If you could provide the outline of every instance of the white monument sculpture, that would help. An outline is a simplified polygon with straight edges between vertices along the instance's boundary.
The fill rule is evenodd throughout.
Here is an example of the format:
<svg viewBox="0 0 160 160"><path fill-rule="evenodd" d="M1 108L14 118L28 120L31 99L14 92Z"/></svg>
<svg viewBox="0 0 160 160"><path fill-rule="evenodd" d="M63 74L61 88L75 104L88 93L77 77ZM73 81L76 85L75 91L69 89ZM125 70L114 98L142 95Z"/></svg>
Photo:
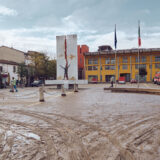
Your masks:
<svg viewBox="0 0 160 160"><path fill-rule="evenodd" d="M57 80L46 80L45 83L47 85L60 85L64 84L64 86L67 90L69 86L71 84L88 84L88 80L78 80L78 63L77 46L77 35L67 35L65 36L57 36L56 39L57 61Z"/></svg>

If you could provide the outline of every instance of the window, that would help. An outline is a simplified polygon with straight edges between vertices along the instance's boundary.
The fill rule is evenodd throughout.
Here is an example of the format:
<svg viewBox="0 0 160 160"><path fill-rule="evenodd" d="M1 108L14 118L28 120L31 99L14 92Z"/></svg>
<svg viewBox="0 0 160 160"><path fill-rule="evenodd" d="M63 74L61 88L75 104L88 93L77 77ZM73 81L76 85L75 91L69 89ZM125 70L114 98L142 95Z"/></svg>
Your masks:
<svg viewBox="0 0 160 160"><path fill-rule="evenodd" d="M141 64L140 63L139 68L145 68L146 70L146 64ZM136 64L135 67L135 69L138 69L138 64Z"/></svg>
<svg viewBox="0 0 160 160"><path fill-rule="evenodd" d="M146 62L146 56L141 56L143 57L139 57L139 61L142 62ZM138 56L135 57L135 62L138 63Z"/></svg>
<svg viewBox="0 0 160 160"><path fill-rule="evenodd" d="M111 64L115 64L115 58L111 58Z"/></svg>
<svg viewBox="0 0 160 160"><path fill-rule="evenodd" d="M15 74L16 70L16 66L13 66L13 71Z"/></svg>
<svg viewBox="0 0 160 160"><path fill-rule="evenodd" d="M92 70L92 66L88 66L88 70Z"/></svg>
<svg viewBox="0 0 160 160"><path fill-rule="evenodd" d="M146 62L146 56L142 56L141 58L141 62Z"/></svg>
<svg viewBox="0 0 160 160"><path fill-rule="evenodd" d="M108 64L106 67L105 65L105 70L110 70L110 68Z"/></svg>
<svg viewBox="0 0 160 160"><path fill-rule="evenodd" d="M4 67L0 66L0 72L3 72L3 68Z"/></svg>
<svg viewBox="0 0 160 160"><path fill-rule="evenodd" d="M93 70L98 70L98 66L93 66Z"/></svg>
<svg viewBox="0 0 160 160"><path fill-rule="evenodd" d="M98 59L94 59L93 62L93 64L98 64Z"/></svg>
<svg viewBox="0 0 160 160"><path fill-rule="evenodd" d="M98 59L88 59L88 64L98 64Z"/></svg>
<svg viewBox="0 0 160 160"><path fill-rule="evenodd" d="M160 62L160 56L155 56L155 62Z"/></svg>
<svg viewBox="0 0 160 160"><path fill-rule="evenodd" d="M88 66L88 70L90 71L94 70L98 70L98 66Z"/></svg>
<svg viewBox="0 0 160 160"><path fill-rule="evenodd" d="M105 70L115 70L115 66L113 65L106 65L105 68Z"/></svg>
<svg viewBox="0 0 160 160"><path fill-rule="evenodd" d="M127 70L128 69L128 65L124 65L122 66L123 70Z"/></svg>
<svg viewBox="0 0 160 160"><path fill-rule="evenodd" d="M106 57L105 64L110 64L110 60L111 59L107 58Z"/></svg>
<svg viewBox="0 0 160 160"><path fill-rule="evenodd" d="M123 57L123 63L128 63L128 59L125 55L125 57Z"/></svg>
<svg viewBox="0 0 160 160"><path fill-rule="evenodd" d="M156 69L160 69L160 63L156 63L155 66Z"/></svg>
<svg viewBox="0 0 160 160"><path fill-rule="evenodd" d="M110 70L115 70L115 65L110 65Z"/></svg>
<svg viewBox="0 0 160 160"><path fill-rule="evenodd" d="M88 59L88 64L92 64L92 59Z"/></svg>

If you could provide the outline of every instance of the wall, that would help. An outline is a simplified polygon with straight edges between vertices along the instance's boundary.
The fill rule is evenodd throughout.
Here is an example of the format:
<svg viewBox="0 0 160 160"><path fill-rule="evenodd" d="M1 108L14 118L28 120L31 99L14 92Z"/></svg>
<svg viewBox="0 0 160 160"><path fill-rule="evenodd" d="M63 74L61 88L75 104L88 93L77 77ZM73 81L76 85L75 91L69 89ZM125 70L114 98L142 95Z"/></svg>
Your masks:
<svg viewBox="0 0 160 160"><path fill-rule="evenodd" d="M25 59L24 52L19 51L15 49L3 46L1 47L0 48L0 60L5 60L14 62L19 63L21 63L25 61Z"/></svg>
<svg viewBox="0 0 160 160"><path fill-rule="evenodd" d="M137 53L131 53L133 54L128 53L130 54L118 54L117 57L116 70L107 70L106 71L105 66L109 66L114 65L116 64L105 64L106 57L107 58L114 58L115 56L114 54L102 55L89 55L85 56L85 77L87 80L89 75L94 75L98 76L98 82L104 82L106 81L105 76L108 75L112 75L114 76L116 72L116 79L117 81L120 76L120 74L130 74L130 79L135 79L138 74L138 69L135 68L135 65L138 64L135 60L136 60ZM160 56L160 52L154 52L150 53L146 52L147 53L141 53L140 56L146 56L146 62L140 62L140 64L146 64L146 69L147 73L146 80L148 82L152 81L153 78L157 72L160 72L160 68L155 68L155 63L159 63L160 65L160 62L155 62L155 56ZM88 64L88 60L91 59L98 59L98 64ZM96 70L89 71L88 68L90 66L96 66L99 68ZM123 57L126 56L127 58L127 63L123 63ZM123 69L123 65L127 65L127 69ZM150 67L151 65L152 67L152 68ZM102 70L100 69L101 67L102 69Z"/></svg>
<svg viewBox="0 0 160 160"><path fill-rule="evenodd" d="M78 72L78 78L81 79L85 79L84 70L84 53L89 52L89 47L86 45L80 45L82 46L78 45L77 47L78 57L78 70L79 74Z"/></svg>
<svg viewBox="0 0 160 160"><path fill-rule="evenodd" d="M69 80L78 80L78 65L77 48L77 35L68 35L66 36L67 46L67 56L69 68L68 69L68 74ZM57 43L57 80L63 80L64 78L64 68L66 64L65 55L65 36L58 36L56 37Z"/></svg>
<svg viewBox="0 0 160 160"><path fill-rule="evenodd" d="M17 75L18 66L14 65L6 64L1 64L0 62L0 66L4 67L3 68L2 74L8 74L9 72L9 77L6 78L6 80L9 84L10 82L10 81L12 78L13 76L17 81L18 79L18 73ZM13 72L13 66L16 66L16 72Z"/></svg>

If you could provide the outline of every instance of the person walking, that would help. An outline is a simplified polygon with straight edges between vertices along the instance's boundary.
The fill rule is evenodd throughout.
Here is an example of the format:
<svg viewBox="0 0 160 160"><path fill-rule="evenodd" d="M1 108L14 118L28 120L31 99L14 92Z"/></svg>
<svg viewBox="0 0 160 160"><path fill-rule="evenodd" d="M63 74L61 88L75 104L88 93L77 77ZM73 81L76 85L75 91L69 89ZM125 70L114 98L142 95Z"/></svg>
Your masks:
<svg viewBox="0 0 160 160"><path fill-rule="evenodd" d="M14 92L14 89L17 93L18 92L15 78L13 77L12 76L11 85L11 92Z"/></svg>
<svg viewBox="0 0 160 160"><path fill-rule="evenodd" d="M113 87L114 80L113 75L110 80L111 84L111 86L109 87Z"/></svg>
<svg viewBox="0 0 160 160"><path fill-rule="evenodd" d="M13 86L16 92L18 92L17 87L17 83L16 78L15 80L13 76L13 83L14 81Z"/></svg>

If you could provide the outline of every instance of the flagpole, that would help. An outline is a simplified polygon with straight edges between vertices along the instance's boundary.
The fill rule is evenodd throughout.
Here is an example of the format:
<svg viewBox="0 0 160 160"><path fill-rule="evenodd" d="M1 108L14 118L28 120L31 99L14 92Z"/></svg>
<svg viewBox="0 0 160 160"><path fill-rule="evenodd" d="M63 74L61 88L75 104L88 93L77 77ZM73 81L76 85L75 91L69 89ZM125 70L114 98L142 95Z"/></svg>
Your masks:
<svg viewBox="0 0 160 160"><path fill-rule="evenodd" d="M116 69L117 55L116 51L117 45L117 41L116 28L116 23L115 26L115 41L114 39L115 47L115 89L117 84L116 81Z"/></svg>
<svg viewBox="0 0 160 160"><path fill-rule="evenodd" d="M140 87L139 83L140 77L139 73L140 63L140 55L139 57L140 51L141 40L140 37L140 21L138 21L138 89Z"/></svg>
<svg viewBox="0 0 160 160"><path fill-rule="evenodd" d="M140 62L139 51L139 45L138 48L138 89L139 87L139 64L140 66L139 62L140 64L139 60Z"/></svg>
<svg viewBox="0 0 160 160"><path fill-rule="evenodd" d="M115 89L117 84L116 81L116 65L117 59L116 48L115 51Z"/></svg>

